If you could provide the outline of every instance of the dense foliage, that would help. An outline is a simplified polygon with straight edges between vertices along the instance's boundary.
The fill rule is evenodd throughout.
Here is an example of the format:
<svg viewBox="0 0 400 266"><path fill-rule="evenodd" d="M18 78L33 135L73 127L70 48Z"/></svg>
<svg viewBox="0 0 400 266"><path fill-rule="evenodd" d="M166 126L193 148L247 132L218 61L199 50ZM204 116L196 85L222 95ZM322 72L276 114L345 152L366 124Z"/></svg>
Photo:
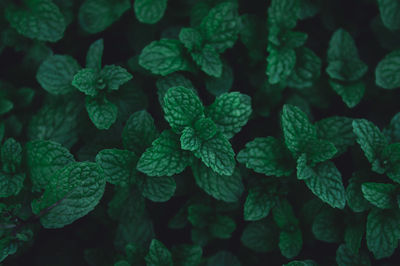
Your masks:
<svg viewBox="0 0 400 266"><path fill-rule="evenodd" d="M398 265L400 258L398 247L400 236L400 184L400 2L396 0L256 0L110 0L0 0L0 265L180 266L313 265Z"/></svg>

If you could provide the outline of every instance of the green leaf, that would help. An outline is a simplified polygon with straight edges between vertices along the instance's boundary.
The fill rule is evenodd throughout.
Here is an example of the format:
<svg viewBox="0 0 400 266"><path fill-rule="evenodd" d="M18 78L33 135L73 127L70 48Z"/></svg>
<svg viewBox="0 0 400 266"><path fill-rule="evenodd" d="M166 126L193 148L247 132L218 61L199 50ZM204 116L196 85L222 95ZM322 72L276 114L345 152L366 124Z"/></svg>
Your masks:
<svg viewBox="0 0 400 266"><path fill-rule="evenodd" d="M111 199L108 204L108 208L107 212L111 219L115 220L121 223L133 223L138 220L142 220L142 219L145 214L145 201L140 192L137 188L130 186L126 186L124 187L117 187L116 191Z"/></svg>
<svg viewBox="0 0 400 266"><path fill-rule="evenodd" d="M316 176L314 176L305 180L306 184L313 193L324 202L335 208L344 209L346 201L345 196L345 190L342 182L342 178L340 173L333 163L328 161L320 164L315 167Z"/></svg>
<svg viewBox="0 0 400 266"><path fill-rule="evenodd" d="M109 90L118 90L120 86L132 79L132 75L124 68L119 66L113 65L107 65L101 70L100 75L104 80Z"/></svg>
<svg viewBox="0 0 400 266"><path fill-rule="evenodd" d="M341 244L343 245L340 245L336 252L336 261L338 265L339 266L370 266L371 264L370 260L367 254L363 251L359 253L353 253L345 244Z"/></svg>
<svg viewBox="0 0 400 266"><path fill-rule="evenodd" d="M4 99L0 99L0 115L5 114L10 111L14 108L14 104L10 100Z"/></svg>
<svg viewBox="0 0 400 266"><path fill-rule="evenodd" d="M397 188L394 184L376 183L371 182L362 184L361 189L363 193L364 198L368 200L372 204L377 207L383 209L391 209L396 207L396 202Z"/></svg>
<svg viewBox="0 0 400 266"><path fill-rule="evenodd" d="M306 149L308 143L313 140L317 139L317 132L315 127L309 121L306 114L297 107L292 105L287 104L284 105L281 118L282 122L282 126L286 145L289 150L297 157Z"/></svg>
<svg viewBox="0 0 400 266"><path fill-rule="evenodd" d="M86 68L81 70L75 74L72 81L72 85L80 91L89 96L95 96L98 94L98 90L102 87L98 87L100 79L99 73L94 69L90 68Z"/></svg>
<svg viewBox="0 0 400 266"><path fill-rule="evenodd" d="M316 239L326 242L331 243L336 243L341 241L343 236L341 225L338 214L334 209L330 208L324 208L316 215L312 224L312 231Z"/></svg>
<svg viewBox="0 0 400 266"><path fill-rule="evenodd" d="M203 45L203 37L199 31L197 29L193 28L182 28L180 31L179 35L179 39L183 44L190 52L192 51L196 51L200 50Z"/></svg>
<svg viewBox="0 0 400 266"><path fill-rule="evenodd" d="M114 262L114 266L131 266L131 265L128 261L124 260L121 260L119 261L115 263Z"/></svg>
<svg viewBox="0 0 400 266"><path fill-rule="evenodd" d="M235 266L241 266L241 264L240 262L235 255L230 252L226 251L220 251L208 259L206 266L220 266L224 265Z"/></svg>
<svg viewBox="0 0 400 266"><path fill-rule="evenodd" d="M92 34L101 32L107 28L121 17L131 6L130 0L121 0L117 1L105 0L85 0L79 8L78 19L80 26L87 32Z"/></svg>
<svg viewBox="0 0 400 266"><path fill-rule="evenodd" d="M284 266L317 266L317 263L313 262L315 261L309 260L301 261L295 260L283 265Z"/></svg>
<svg viewBox="0 0 400 266"><path fill-rule="evenodd" d="M26 143L26 162L31 180L35 189L44 189L53 177L55 172L69 164L75 162L73 155L66 148L62 146L58 143L52 141L40 140L36 140Z"/></svg>
<svg viewBox="0 0 400 266"><path fill-rule="evenodd" d="M329 79L329 83L332 88L342 99L346 105L350 108L352 108L356 106L361 100L364 95L365 89L365 84L362 82L358 82L349 84L345 84L345 85L335 81Z"/></svg>
<svg viewBox="0 0 400 266"><path fill-rule="evenodd" d="M179 136L169 130L167 130L162 132L160 136L155 140L153 141L152 146L145 151L140 158L137 167L138 170L150 176L163 176L165 175L170 176L181 172L189 165L191 161L191 157L189 152L181 150Z"/></svg>
<svg viewBox="0 0 400 266"><path fill-rule="evenodd" d="M400 4L398 1L394 0L377 0L378 4L380 13L380 16L384 25L389 29L393 31L400 29Z"/></svg>
<svg viewBox="0 0 400 266"><path fill-rule="evenodd" d="M25 174L16 174L8 173L1 171L0 172L0 198L10 197L11 196L18 195L19 193L23 187L23 183L25 179Z"/></svg>
<svg viewBox="0 0 400 266"><path fill-rule="evenodd" d="M170 39L162 39L159 41L153 41L143 49L139 57L139 64L144 68L151 71L154 74L158 74L164 76L177 71L186 70L190 69L190 64L185 56L184 51L184 47L178 40Z"/></svg>
<svg viewBox="0 0 400 266"><path fill-rule="evenodd" d="M232 237L232 233L236 228L236 224L234 220L231 217L223 215L217 215L215 219L211 225L210 224L209 230L212 236L217 238L224 239L228 239Z"/></svg>
<svg viewBox="0 0 400 266"><path fill-rule="evenodd" d="M363 181L361 178L355 176L355 177L350 178L349 183L346 189L346 195L347 203L351 210L355 212L363 212L369 209L370 205L368 201L364 198L361 188Z"/></svg>
<svg viewBox="0 0 400 266"><path fill-rule="evenodd" d="M231 90L234 80L234 74L231 66L226 63L223 62L223 65L221 77L217 78L209 76L205 77L205 83L207 91L213 95L218 96Z"/></svg>
<svg viewBox="0 0 400 266"><path fill-rule="evenodd" d="M268 78L270 84L276 84L281 82L285 82L286 80L291 74L295 67L296 63L296 54L294 50L285 48L281 49L277 49L272 47L268 47L269 54L267 58L267 65L266 74Z"/></svg>
<svg viewBox="0 0 400 266"><path fill-rule="evenodd" d="M177 132L181 132L187 126L191 126L193 123L204 115L203 113L204 109L202 104L198 96L191 90L181 86L177 87L173 87L168 90L164 97L164 104L163 109L165 114L165 118L170 125L173 130Z"/></svg>
<svg viewBox="0 0 400 266"><path fill-rule="evenodd" d="M102 59L104 47L104 43L103 39L99 39L91 44L88 50L86 57L86 68L91 68L96 70L100 72L102 64Z"/></svg>
<svg viewBox="0 0 400 266"><path fill-rule="evenodd" d="M198 137L202 140L208 140L214 137L217 132L217 127L213 120L209 118L201 118L195 122L194 127L196 133Z"/></svg>
<svg viewBox="0 0 400 266"><path fill-rule="evenodd" d="M150 176L145 178L144 182L142 185L142 193L143 197L155 202L165 202L169 200L174 194L176 189L176 185L175 180L171 177L152 177Z"/></svg>
<svg viewBox="0 0 400 266"><path fill-rule="evenodd" d="M364 222L359 222L357 223L353 222L348 225L347 226L345 230L344 239L344 240L346 244L346 248L351 252L355 254L359 253L360 251L361 246L364 234L365 234L365 222L363 221Z"/></svg>
<svg viewBox="0 0 400 266"><path fill-rule="evenodd" d="M202 49L201 51L197 52L195 51L191 52L191 55L196 64L200 66L203 71L207 74L214 77L221 77L223 68L223 64L221 60L219 55L212 45L208 44L206 44Z"/></svg>
<svg viewBox="0 0 400 266"><path fill-rule="evenodd" d="M164 97L166 93L169 89L173 87L177 87L181 86L195 91L194 87L191 81L183 76L183 75L177 73L173 73L165 77L158 79L156 83L158 90L157 92L160 104L162 107L164 104Z"/></svg>
<svg viewBox="0 0 400 266"><path fill-rule="evenodd" d="M233 47L238 37L240 20L239 19L238 11L238 7L236 3L230 2L224 2L217 5L209 11L209 13L203 19L200 25L200 30L204 36L205 42L213 47L217 53L222 53L228 48Z"/></svg>
<svg viewBox="0 0 400 266"><path fill-rule="evenodd" d="M183 150L194 151L200 148L201 144L201 140L197 135L196 137L196 133L194 129L190 127L185 127L180 138L181 146L181 147Z"/></svg>
<svg viewBox="0 0 400 266"><path fill-rule="evenodd" d="M188 207L188 214L187 218L191 224L195 227L199 228L203 228L207 226L212 220L214 215L211 206L209 206L202 204L193 204Z"/></svg>
<svg viewBox="0 0 400 266"><path fill-rule="evenodd" d="M311 87L314 83L320 76L321 69L322 65L321 59L311 50L305 47L303 47L296 51L296 64L287 81L287 85L290 87L300 89L304 88Z"/></svg>
<svg viewBox="0 0 400 266"><path fill-rule="evenodd" d="M287 258L292 258L297 256L300 252L302 248L303 244L302 234L300 230L298 229L294 231L283 231L280 233L279 240L279 248L283 256Z"/></svg>
<svg viewBox="0 0 400 266"><path fill-rule="evenodd" d="M232 92L228 93L224 93L217 97L213 104L206 108L206 115L212 119L215 123L221 132L229 139L233 137L237 133L241 130L241 129L247 122L252 112L251 103L251 99L248 95L237 92Z"/></svg>
<svg viewBox="0 0 400 266"><path fill-rule="evenodd" d="M7 173L15 173L20 171L22 169L19 169L22 161L22 148L20 144L14 139L10 138L5 141L1 147L0 157L1 157L2 166L2 170Z"/></svg>
<svg viewBox="0 0 400 266"><path fill-rule="evenodd" d="M385 167L385 171L388 177L390 178L394 181L398 183L400 183L400 143L392 143L394 144L389 144L383 151L381 160L384 167Z"/></svg>
<svg viewBox="0 0 400 266"><path fill-rule="evenodd" d="M66 27L66 23L63 15L60 11L57 5L50 0L24 0L22 6L18 7L14 5L7 6L4 16L9 22L12 27L17 30L18 33L28 38L44 41L55 42L59 40L63 37Z"/></svg>
<svg viewBox="0 0 400 266"><path fill-rule="evenodd" d="M337 149L339 154L346 151L347 147L352 146L355 142L356 137L353 131L352 123L353 119L346 117L337 116L333 116L321 120L315 123L318 138L321 139L326 140L334 144Z"/></svg>
<svg viewBox="0 0 400 266"><path fill-rule="evenodd" d="M271 25L275 25L283 29L290 29L295 27L296 25L300 9L299 1L285 0L273 0L268 10L268 21Z"/></svg>
<svg viewBox="0 0 400 266"><path fill-rule="evenodd" d="M398 242L400 237L400 212L397 210L386 210L372 209L367 218L366 233L367 248L373 253L375 258L378 259L386 258L390 257L398 246Z"/></svg>
<svg viewBox="0 0 400 266"><path fill-rule="evenodd" d="M132 152L126 150L112 149L104 149L97 154L96 158L96 162L103 170L107 181L113 185L126 186L136 181L136 164L138 160L137 156Z"/></svg>
<svg viewBox="0 0 400 266"><path fill-rule="evenodd" d="M241 241L243 245L252 250L256 252L269 252L273 251L276 247L278 243L278 230L275 224L273 224L272 219L269 219L265 221L260 221L249 223L245 228L241 236Z"/></svg>
<svg viewBox="0 0 400 266"><path fill-rule="evenodd" d="M71 84L74 78L74 75L79 71L80 67L78 63L75 59L70 56L66 55L53 55L46 58L40 66L37 71L36 78L40 85L48 92L55 95L65 94L70 92L74 90L74 88Z"/></svg>
<svg viewBox="0 0 400 266"><path fill-rule="evenodd" d="M384 149L388 144L388 140L386 138L381 132L378 127L377 127L371 122L365 119L357 119L352 122L354 132L357 137L357 142L361 147L364 152L364 154L368 160L372 165L372 170L382 174L383 172L382 166L380 164L380 158L382 153Z"/></svg>
<svg viewBox="0 0 400 266"><path fill-rule="evenodd" d="M236 163L234 156L235 156L234 152L230 143L226 137L220 133L217 133L214 137L208 140L204 141L199 149L194 152L194 154L197 158L201 159L204 164L209 167L218 174L223 175L231 176L233 174Z"/></svg>
<svg viewBox="0 0 400 266"><path fill-rule="evenodd" d="M250 189L244 205L244 219L248 221L256 221L268 216L271 209L275 206L276 202L276 196L269 191L265 191L261 188L254 188Z"/></svg>
<svg viewBox="0 0 400 266"><path fill-rule="evenodd" d="M238 153L237 158L238 162L246 165L246 167L254 170L255 172L260 173L267 175L280 176L289 176L293 171L293 164L291 160L290 154L282 142L272 137L268 137L266 138L255 138L254 140L247 143L245 148Z"/></svg>
<svg viewBox="0 0 400 266"><path fill-rule="evenodd" d="M151 266L171 266L173 265L172 256L169 250L159 241L155 239L153 239L150 244L149 253L145 256L146 265Z"/></svg>
<svg viewBox="0 0 400 266"><path fill-rule="evenodd" d="M172 252L174 260L174 265L179 266L197 266L201 263L203 251L201 247L197 245L193 245L183 244L181 245L175 246L172 248Z"/></svg>
<svg viewBox="0 0 400 266"><path fill-rule="evenodd" d="M220 200L227 202L237 202L240 198L243 192L244 187L241 176L239 171L234 171L231 176L223 175L218 174L211 169L207 167L199 161L192 166L193 171L193 175L198 186L204 190L208 194L215 198L215 199Z"/></svg>
<svg viewBox="0 0 400 266"><path fill-rule="evenodd" d="M377 85L385 89L394 89L400 87L400 78L398 74L400 71L400 50L395 50L384 57L378 64L375 70L376 84Z"/></svg>
<svg viewBox="0 0 400 266"><path fill-rule="evenodd" d="M103 173L101 169L97 164L88 162L77 162L69 164L55 173L47 185L44 193L41 198L32 202L32 209L35 214L40 216L40 221L44 228L60 228L70 224L89 213L99 202L103 195L106 181Z"/></svg>
<svg viewBox="0 0 400 266"><path fill-rule="evenodd" d="M305 153L307 154L307 160L312 164L323 162L332 158L337 154L337 150L333 143L330 142L325 140L315 139L313 139L306 143L308 144L303 148Z"/></svg>
<svg viewBox="0 0 400 266"><path fill-rule="evenodd" d="M133 151L137 154L142 154L146 148L150 146L153 141L158 137L159 133L155 126L154 121L151 115L146 110L138 111L131 115L126 123L122 133L122 141L125 148Z"/></svg>
<svg viewBox="0 0 400 266"><path fill-rule="evenodd" d="M112 124L117 120L118 109L116 105L110 102L106 98L100 99L102 98L93 98L87 95L86 100L86 109L88 113L89 117L93 123L98 129L103 130L109 129Z"/></svg>
<svg viewBox="0 0 400 266"><path fill-rule="evenodd" d="M304 152L297 160L297 167L296 165L297 173L297 179L302 180L303 180L311 178L316 178L317 176L316 172L315 171L312 167L308 165L307 158L307 156Z"/></svg>
<svg viewBox="0 0 400 266"><path fill-rule="evenodd" d="M163 16L167 7L167 0L136 0L134 3L134 10L136 17L140 22L148 24L154 24L158 22Z"/></svg>

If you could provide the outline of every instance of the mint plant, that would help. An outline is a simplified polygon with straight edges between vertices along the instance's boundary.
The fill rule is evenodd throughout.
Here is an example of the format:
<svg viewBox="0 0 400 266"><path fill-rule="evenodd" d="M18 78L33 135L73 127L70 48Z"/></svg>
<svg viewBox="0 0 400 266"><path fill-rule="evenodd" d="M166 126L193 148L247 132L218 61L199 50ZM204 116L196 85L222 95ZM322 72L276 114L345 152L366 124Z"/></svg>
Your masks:
<svg viewBox="0 0 400 266"><path fill-rule="evenodd" d="M163 0L14 0L1 0L0 8L0 265L179 266L302 265L337 265L341 266L398 265L398 248L400 235L400 120L397 90L400 86L400 5L398 0L357 1L287 0L250 1L238 0L169 1Z"/></svg>

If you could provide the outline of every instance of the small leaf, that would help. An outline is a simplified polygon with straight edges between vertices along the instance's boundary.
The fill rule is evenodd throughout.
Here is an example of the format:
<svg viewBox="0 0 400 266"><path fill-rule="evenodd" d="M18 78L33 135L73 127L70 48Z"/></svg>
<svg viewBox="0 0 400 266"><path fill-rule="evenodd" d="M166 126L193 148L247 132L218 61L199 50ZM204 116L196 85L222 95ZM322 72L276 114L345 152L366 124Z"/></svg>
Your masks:
<svg viewBox="0 0 400 266"><path fill-rule="evenodd" d="M190 127L186 127L182 132L182 134L180 138L181 146L181 147L183 150L194 151L200 148L201 144L201 140L197 135L196 137L196 133L194 129Z"/></svg>
<svg viewBox="0 0 400 266"><path fill-rule="evenodd" d="M136 17L140 22L150 24L154 24L156 23L162 18L167 7L167 0L136 0L134 3L134 9Z"/></svg>
<svg viewBox="0 0 400 266"><path fill-rule="evenodd" d="M361 189L363 193L364 198L368 200L372 204L377 207L383 209L391 209L396 207L396 202L397 188L394 184L376 183L371 182L362 184Z"/></svg>
<svg viewBox="0 0 400 266"><path fill-rule="evenodd" d="M400 29L400 4L398 1L394 0L377 0L378 4L380 13L380 16L384 25L389 29L393 31Z"/></svg>
<svg viewBox="0 0 400 266"><path fill-rule="evenodd" d="M113 123L117 120L118 109L116 105L110 102L105 98L102 99L98 98L93 98L87 95L86 100L86 109L91 120L96 127L101 130L105 130L110 128Z"/></svg>
<svg viewBox="0 0 400 266"><path fill-rule="evenodd" d="M359 103L364 95L365 89L365 84L362 82L358 82L344 85L338 82L329 79L329 83L333 90L341 97L344 102L349 108L353 108L354 107Z"/></svg>
<svg viewBox="0 0 400 266"><path fill-rule="evenodd" d="M288 49L284 48L280 49L269 47L269 54L267 58L267 65L266 74L268 78L270 84L276 84L281 82L285 82L286 80L291 74L295 67L296 63L296 52L292 49Z"/></svg>
<svg viewBox="0 0 400 266"><path fill-rule="evenodd" d="M203 38L201 34L197 29L193 28L182 28L180 31L179 35L179 39L187 49L191 52L200 50L203 45Z"/></svg>
<svg viewBox="0 0 400 266"><path fill-rule="evenodd" d="M102 58L104 47L104 43L103 39L99 39L91 44L88 50L86 57L86 68L91 68L96 70L99 71L101 70L102 62Z"/></svg>
<svg viewBox="0 0 400 266"><path fill-rule="evenodd" d="M79 72L75 74L72 81L72 85L80 91L84 93L89 96L96 96L98 93L98 85L99 75L97 71L93 69L89 68L86 68L79 71Z"/></svg>
<svg viewBox="0 0 400 266"><path fill-rule="evenodd" d="M119 66L113 65L107 65L101 70L100 75L104 80L107 85L108 90L118 90L120 86L132 79L132 75L124 68Z"/></svg>
<svg viewBox="0 0 400 266"><path fill-rule="evenodd" d="M271 209L275 206L276 202L276 196L272 195L269 191L263 191L262 189L254 188L255 189L250 189L244 205L244 219L248 221L256 221L268 216Z"/></svg>
<svg viewBox="0 0 400 266"><path fill-rule="evenodd" d="M153 239L150 245L149 252L146 256L145 259L146 261L146 265L151 266L171 266L173 265L172 256L169 250L159 241L155 239Z"/></svg>
<svg viewBox="0 0 400 266"><path fill-rule="evenodd" d="M259 252L268 252L273 251L276 247L278 243L278 230L275 224L273 224L272 219L267 219L269 220L263 221L253 222L248 224L243 231L241 238L243 245L254 251Z"/></svg>
<svg viewBox="0 0 400 266"><path fill-rule="evenodd" d="M223 64L218 53L216 51L212 45L206 44L201 51L197 52L191 52L191 56L198 66L199 65L204 72L209 75L217 78L221 77L223 68Z"/></svg>
<svg viewBox="0 0 400 266"><path fill-rule="evenodd" d="M169 200L174 194L176 189L176 184L174 178L170 177L152 177L150 176L145 178L144 182L142 185L142 193L143 197L155 202L165 202Z"/></svg>
<svg viewBox="0 0 400 266"><path fill-rule="evenodd" d="M377 85L385 89L394 89L400 87L400 78L398 74L400 71L400 50L395 50L384 57L378 64L375 70L376 81L376 85Z"/></svg>

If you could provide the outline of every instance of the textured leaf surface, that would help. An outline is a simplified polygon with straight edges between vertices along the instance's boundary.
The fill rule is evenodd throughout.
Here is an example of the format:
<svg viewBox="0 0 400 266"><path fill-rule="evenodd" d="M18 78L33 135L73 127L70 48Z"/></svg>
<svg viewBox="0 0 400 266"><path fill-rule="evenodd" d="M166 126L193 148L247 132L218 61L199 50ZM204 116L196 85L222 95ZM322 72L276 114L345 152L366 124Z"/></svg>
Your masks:
<svg viewBox="0 0 400 266"><path fill-rule="evenodd" d="M36 78L40 85L47 91L52 94L58 95L59 94L65 94L74 90L74 88L71 84L75 74L79 71L80 67L75 59L67 55L54 55L48 57L40 66L36 75Z"/></svg>
<svg viewBox="0 0 400 266"><path fill-rule="evenodd" d="M315 81L320 77L320 75L322 64L321 59L311 50L305 47L303 47L296 51L296 63L295 67L290 75L288 79L288 86L291 87L300 89L312 86Z"/></svg>
<svg viewBox="0 0 400 266"><path fill-rule="evenodd" d="M391 209L396 207L396 197L397 189L395 185L391 184L379 183L374 183L370 182L368 183L364 183L361 188L363 193L364 198L368 200L372 204L377 207L383 209Z"/></svg>
<svg viewBox="0 0 400 266"><path fill-rule="evenodd" d="M256 221L268 216L271 209L275 206L276 202L275 196L271 195L268 191L263 191L262 189L254 188L255 189L250 189L244 205L244 219L250 221Z"/></svg>
<svg viewBox="0 0 400 266"><path fill-rule="evenodd" d="M86 99L86 109L88 113L89 117L93 123L97 128L102 130L109 129L116 120L117 119L118 109L116 105L110 102L106 99L98 99L87 96Z"/></svg>
<svg viewBox="0 0 400 266"><path fill-rule="evenodd" d="M150 245L149 252L146 256L145 258L146 262L146 265L151 266L171 266L173 265L172 256L169 250L159 241L155 239L153 239Z"/></svg>
<svg viewBox="0 0 400 266"><path fill-rule="evenodd" d="M241 130L241 129L247 122L252 112L251 103L251 99L248 95L237 92L233 92L229 93L224 93L217 97L213 104L209 106L206 110L207 116L211 118L215 122L217 126L224 135L229 139L233 137L237 133Z"/></svg>
<svg viewBox="0 0 400 266"><path fill-rule="evenodd" d="M334 80L329 80L329 83L332 88L342 99L346 105L350 108L352 108L356 106L361 100L364 95L365 89L365 84L362 82L358 82L344 85L338 82L332 81Z"/></svg>
<svg viewBox="0 0 400 266"><path fill-rule="evenodd" d="M398 74L400 71L400 51L396 50L386 55L378 64L375 70L376 82L377 85L385 89L394 89L400 87L400 78Z"/></svg>
<svg viewBox="0 0 400 266"><path fill-rule="evenodd" d="M175 180L171 177L167 177L163 176L164 177L146 177L146 178L143 185L142 186L142 195L146 198L155 202L165 202L169 200L174 194L176 189L176 184Z"/></svg>
<svg viewBox="0 0 400 266"><path fill-rule="evenodd" d="M197 29L193 28L182 28L180 31L179 35L179 39L190 52L200 50L203 45L203 37L199 31Z"/></svg>
<svg viewBox="0 0 400 266"><path fill-rule="evenodd" d="M241 237L241 241L243 245L254 251L259 252L268 252L274 250L277 244L278 240L278 231L276 227L273 223L271 219L268 220L249 223L244 230Z"/></svg>
<svg viewBox="0 0 400 266"><path fill-rule="evenodd" d="M190 154L186 151L181 150L179 136L171 131L163 131L159 137L152 143L152 147L148 148L141 156L137 165L137 169L142 172L150 176L161 176L165 175L170 176L182 172L189 164L191 159Z"/></svg>
<svg viewBox="0 0 400 266"><path fill-rule="evenodd" d="M167 6L167 0L136 0L134 3L134 9L136 17L140 22L150 24L154 24L158 22L163 16Z"/></svg>
<svg viewBox="0 0 400 266"><path fill-rule="evenodd" d="M49 182L43 195L41 198L32 202L32 209L35 214L40 215L40 223L46 228L59 228L72 223L76 220L84 216L92 210L98 203L103 195L105 187L105 178L103 172L95 163L83 162L81 163L73 163L69 164L55 173Z"/></svg>
<svg viewBox="0 0 400 266"><path fill-rule="evenodd" d="M336 261L338 265L339 266L370 266L371 264L370 260L367 254L363 251L359 253L353 253L345 244L341 244L343 245L340 245L336 252Z"/></svg>
<svg viewBox="0 0 400 266"><path fill-rule="evenodd" d="M85 68L76 73L73 78L72 83L73 86L86 95L92 96L96 96L98 93L98 82L100 77L99 76L98 72L94 69L89 68Z"/></svg>
<svg viewBox="0 0 400 266"><path fill-rule="evenodd" d="M23 187L23 183L25 179L25 174L16 174L6 173L2 171L0 171L0 198L10 197L11 196L16 195L20 192Z"/></svg>
<svg viewBox="0 0 400 266"><path fill-rule="evenodd" d="M120 86L132 79L132 75L124 68L119 66L113 65L107 65L101 70L100 74L103 79L104 79L108 89L113 90L118 90Z"/></svg>
<svg viewBox="0 0 400 266"><path fill-rule="evenodd" d="M391 30L396 30L400 29L400 4L398 1L394 0L377 0L378 4L380 13L380 16L382 20L384 25Z"/></svg>
<svg viewBox="0 0 400 266"><path fill-rule="evenodd" d="M196 137L196 133L194 129L190 127L186 127L182 132L182 134L180 138L181 146L181 147L183 150L194 151L200 148L201 144L201 140L197 135Z"/></svg>
<svg viewBox="0 0 400 266"><path fill-rule="evenodd" d="M296 26L300 6L299 5L299 1L283 0L273 0L268 10L268 21L273 24L281 28L288 28L290 29Z"/></svg>
<svg viewBox="0 0 400 266"><path fill-rule="evenodd" d="M164 76L177 71L189 69L189 63L184 56L184 48L182 44L177 40L169 39L162 39L159 41L154 41L145 47L142 51L139 57L139 64L144 68L151 71L154 74L158 74Z"/></svg>
<svg viewBox="0 0 400 266"><path fill-rule="evenodd" d="M244 187L241 176L239 171L235 171L231 176L216 174L212 169L205 166L200 162L197 162L193 167L193 174L196 182L199 187L203 189L206 193L218 200L222 200L226 202L236 202L240 199L242 192L243 194Z"/></svg>
<svg viewBox="0 0 400 266"><path fill-rule="evenodd" d="M55 42L59 40L63 37L66 26L64 18L57 5L50 0L26 0L21 7L11 6L6 9L5 16L13 28L14 28L21 34L26 37L43 41Z"/></svg>
<svg viewBox="0 0 400 266"><path fill-rule="evenodd" d="M221 77L223 68L223 64L218 53L216 51L212 45L206 44L201 51L197 52L192 52L191 55L196 64L200 66L203 71L207 74L214 77Z"/></svg>
<svg viewBox="0 0 400 266"><path fill-rule="evenodd" d="M86 68L91 68L100 71L102 64L102 58L104 47L104 43L103 39L99 39L91 44L88 50L86 57Z"/></svg>
<svg viewBox="0 0 400 266"><path fill-rule="evenodd" d="M346 200L345 199L345 190L342 182L342 178L340 173L332 162L326 162L321 164L320 164L315 168L316 176L305 180L306 184L312 192L324 202L328 203L331 207L342 209L345 207Z"/></svg>
<svg viewBox="0 0 400 266"><path fill-rule="evenodd" d="M347 148L355 143L356 136L353 132L353 128L352 123L353 119L347 117L335 116L331 116L333 117L326 118L319 121L315 124L317 130L317 134L318 138L329 141L329 142L333 143L339 152L344 152Z"/></svg>
<svg viewBox="0 0 400 266"><path fill-rule="evenodd" d="M36 189L41 189L45 188L47 184L51 181L53 177L55 172L67 165L74 162L73 155L64 147L57 143L52 141L38 140L27 142L26 146L27 160L27 164L29 171L30 177L33 184Z"/></svg>
<svg viewBox="0 0 400 266"><path fill-rule="evenodd" d="M281 49L269 48L269 54L267 58L267 66L266 73L269 79L269 84L276 84L280 82L284 82L289 77L293 70L295 66L296 62L296 54L294 50L290 49L284 49L286 48Z"/></svg>

